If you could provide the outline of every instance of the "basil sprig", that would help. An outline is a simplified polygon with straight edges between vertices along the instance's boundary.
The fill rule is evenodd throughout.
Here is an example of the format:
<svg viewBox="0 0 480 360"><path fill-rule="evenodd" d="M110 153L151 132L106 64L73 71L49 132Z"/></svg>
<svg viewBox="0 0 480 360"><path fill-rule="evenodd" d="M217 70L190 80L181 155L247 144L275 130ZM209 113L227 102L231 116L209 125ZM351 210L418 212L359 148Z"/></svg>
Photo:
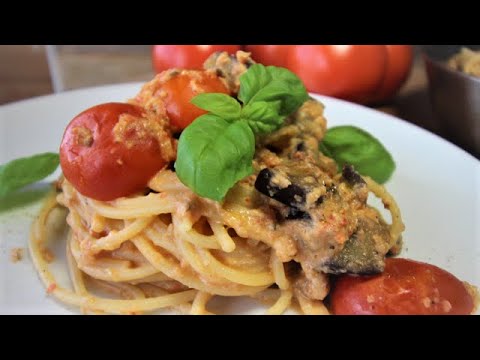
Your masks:
<svg viewBox="0 0 480 360"><path fill-rule="evenodd" d="M184 184L201 196L218 201L222 200L230 188L239 180L253 173L252 162L255 150L255 135L269 133L281 127L286 117L295 111L309 98L304 86L298 77L286 69L272 66L266 67L260 64L255 64L240 77L240 88L238 100L225 94L201 94L192 99L192 103L210 113L199 117L182 132L178 146L177 160L175 164L177 175ZM395 163L387 150L375 137L361 129L351 126L337 126L329 129L320 145L320 151L336 161L339 169L346 163L354 165L356 170L380 183L387 182L395 169ZM59 164L59 155L55 153L45 153L18 159L0 166L0 200L14 191L43 179L55 171Z"/></svg>
<svg viewBox="0 0 480 360"><path fill-rule="evenodd" d="M390 178L395 169L395 163L392 157L388 151L379 140L367 132L354 126L337 126L329 129L326 133L320 145L320 151L327 156L333 158L336 162L340 171L344 164L352 164L358 172L363 175L369 176L377 182L383 184Z"/></svg>
<svg viewBox="0 0 480 360"><path fill-rule="evenodd" d="M239 180L253 173L252 162L255 150L255 135L269 133L281 127L285 118L299 108L308 98L307 91L299 78L287 69L270 66L266 67L260 64L254 64L240 78L239 101L225 94L207 93L196 96L191 102L210 113L199 117L181 133L175 166L177 175L182 182L200 196L218 201L222 200L228 191Z"/></svg>
<svg viewBox="0 0 480 360"><path fill-rule="evenodd" d="M23 187L41 180L55 171L59 164L59 155L55 153L44 153L26 157L20 158L0 166L0 198L1 198Z"/></svg>

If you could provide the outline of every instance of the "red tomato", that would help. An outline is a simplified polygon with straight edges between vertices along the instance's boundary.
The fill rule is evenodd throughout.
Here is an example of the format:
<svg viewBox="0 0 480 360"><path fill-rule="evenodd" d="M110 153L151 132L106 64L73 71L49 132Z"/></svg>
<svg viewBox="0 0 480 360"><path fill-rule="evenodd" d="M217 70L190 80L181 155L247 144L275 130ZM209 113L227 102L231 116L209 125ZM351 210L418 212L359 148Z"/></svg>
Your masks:
<svg viewBox="0 0 480 360"><path fill-rule="evenodd" d="M166 94L164 100L167 113L173 128L178 129L183 129L186 127L198 117L207 112L197 107L190 102L192 98L201 93L223 93L228 94L228 89L220 79L213 74L202 71L184 71L180 74L172 77L160 86L160 92L164 91Z"/></svg>
<svg viewBox="0 0 480 360"><path fill-rule="evenodd" d="M447 314L454 315L469 314L473 311L474 305L473 299L462 282L451 274L435 266L410 260L397 258L387 258L384 273L372 276L352 276L348 275L342 276L338 279L330 296L333 313L343 315L443 315Z"/></svg>
<svg viewBox="0 0 480 360"><path fill-rule="evenodd" d="M152 59L154 70L158 73L171 68L194 69L201 70L205 60L213 53L219 51L226 51L229 53L234 53L242 48L240 45L154 45L152 49Z"/></svg>
<svg viewBox="0 0 480 360"><path fill-rule="evenodd" d="M162 140L162 149L170 149L169 145L171 140L163 125L169 122L159 120L157 116L137 106L121 103L108 103L92 107L76 116L66 128L60 148L60 161L64 176L81 194L97 200L108 201L143 190L152 176L167 164L167 160L161 152L159 141Z"/></svg>
<svg viewBox="0 0 480 360"><path fill-rule="evenodd" d="M292 45L246 45L246 51L251 53L252 59L256 62L266 65L272 65L282 67L287 67L287 60L288 54L294 46Z"/></svg>
<svg viewBox="0 0 480 360"><path fill-rule="evenodd" d="M412 64L413 51L411 46L407 45L247 45L246 49L251 52L254 60L265 65L273 65L285 67L297 74L303 81L308 91L340 98L361 103L382 102L392 97L406 79Z"/></svg>
<svg viewBox="0 0 480 360"><path fill-rule="evenodd" d="M379 102L387 100L394 96L396 92L405 81L409 74L413 59L413 51L411 46L405 45L385 45L388 59L384 78L380 87L376 91L374 98L371 100Z"/></svg>
<svg viewBox="0 0 480 360"><path fill-rule="evenodd" d="M387 63L386 48L382 46L368 45L306 45L294 47L290 53L287 62L287 67L298 75L303 81L308 90L317 93L357 102L364 102L368 100L375 94L375 90L381 85Z"/></svg>

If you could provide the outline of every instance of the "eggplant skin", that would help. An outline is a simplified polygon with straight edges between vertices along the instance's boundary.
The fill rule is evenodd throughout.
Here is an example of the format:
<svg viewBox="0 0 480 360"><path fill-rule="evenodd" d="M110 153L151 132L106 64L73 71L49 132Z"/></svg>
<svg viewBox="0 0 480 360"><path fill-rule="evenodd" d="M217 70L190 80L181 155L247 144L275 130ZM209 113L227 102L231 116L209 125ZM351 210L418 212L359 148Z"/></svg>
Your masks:
<svg viewBox="0 0 480 360"><path fill-rule="evenodd" d="M385 263L385 252L381 250L384 245L380 242L388 235L371 221L361 219L357 230L346 242L340 252L329 258L316 269L331 274L341 274L346 273L364 275L378 274L384 271Z"/></svg>
<svg viewBox="0 0 480 360"><path fill-rule="evenodd" d="M289 208L289 211L286 217L286 220L311 220L311 217L308 212L302 211L295 208Z"/></svg>
<svg viewBox="0 0 480 360"><path fill-rule="evenodd" d="M343 167L342 172L342 177L346 180L348 184L352 186L357 185L365 185L366 183L364 180L357 171L356 172L353 166L349 164L345 164Z"/></svg>
<svg viewBox="0 0 480 360"><path fill-rule="evenodd" d="M385 264L384 257L378 254L376 254L368 250L363 253L364 246L357 244L353 241L349 240L345 245L344 249L336 256L330 259L320 267L323 272L333 274L342 274L346 273L364 275L369 275L381 273L383 272Z"/></svg>
<svg viewBox="0 0 480 360"><path fill-rule="evenodd" d="M282 188L272 183L272 180L275 175L272 169L266 168L261 170L257 177L254 185L257 191L287 206L298 209L304 206L306 199L306 193L303 188L295 184L291 184L286 187Z"/></svg>

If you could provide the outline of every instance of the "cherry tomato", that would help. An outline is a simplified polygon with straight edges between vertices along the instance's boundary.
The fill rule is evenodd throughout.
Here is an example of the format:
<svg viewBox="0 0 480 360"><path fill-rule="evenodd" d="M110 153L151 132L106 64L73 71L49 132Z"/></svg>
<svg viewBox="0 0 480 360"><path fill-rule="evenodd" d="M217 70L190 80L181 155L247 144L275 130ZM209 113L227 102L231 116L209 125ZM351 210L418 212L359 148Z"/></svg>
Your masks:
<svg viewBox="0 0 480 360"><path fill-rule="evenodd" d="M331 301L332 309L335 314L348 315L365 315L369 314L380 315L422 315L469 314L473 311L474 305L473 299L462 282L446 271L432 265L405 259L395 258L387 259L384 273L372 276L353 276L349 275L341 276L336 283L331 294Z"/></svg>
<svg viewBox="0 0 480 360"><path fill-rule="evenodd" d="M266 65L272 65L282 67L287 67L287 60L288 54L294 46L292 45L246 45L246 51L251 53L252 58L255 62L260 63Z"/></svg>
<svg viewBox="0 0 480 360"><path fill-rule="evenodd" d="M395 95L396 92L406 80L410 71L413 59L413 51L411 46L405 45L385 45L387 52L387 64L383 80L380 86L376 91L372 101L377 102L388 100Z"/></svg>
<svg viewBox="0 0 480 360"><path fill-rule="evenodd" d="M164 102L168 116L174 129L183 129L186 127L198 117L207 112L197 107L190 102L192 98L201 93L223 93L228 94L228 89L220 79L215 75L211 73L202 71L182 71L181 73L168 79L166 82L160 85L160 92L165 91L165 95Z"/></svg>
<svg viewBox="0 0 480 360"><path fill-rule="evenodd" d="M165 127L169 120L159 118L155 114L135 105L120 103L107 103L89 108L74 118L66 128L60 148L60 161L64 176L81 194L97 200L108 201L143 190L152 176L167 164L168 158L174 158L174 152L169 134ZM169 154L162 154L163 150Z"/></svg>
<svg viewBox="0 0 480 360"><path fill-rule="evenodd" d="M303 81L306 87L310 91L351 101L360 102L365 102L372 97L381 84L386 66L387 60L385 47L372 45L305 45L295 47L290 51L287 61L287 67L299 76Z"/></svg>
<svg viewBox="0 0 480 360"><path fill-rule="evenodd" d="M154 70L158 73L171 68L194 69L202 70L204 61L213 53L219 51L226 51L231 54L241 49L241 45L154 45L152 49L152 59Z"/></svg>

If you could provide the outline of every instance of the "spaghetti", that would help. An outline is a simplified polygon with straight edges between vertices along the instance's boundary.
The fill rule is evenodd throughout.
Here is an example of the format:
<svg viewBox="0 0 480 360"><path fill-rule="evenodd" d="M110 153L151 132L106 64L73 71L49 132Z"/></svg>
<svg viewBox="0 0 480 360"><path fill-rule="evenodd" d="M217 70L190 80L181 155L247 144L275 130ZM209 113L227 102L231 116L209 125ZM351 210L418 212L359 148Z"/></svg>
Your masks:
<svg viewBox="0 0 480 360"><path fill-rule="evenodd" d="M103 203L87 198L76 191L66 180L62 180L62 193L49 196L31 231L30 252L36 268L45 285L56 298L63 302L80 307L86 313L136 314L155 311L167 307L175 307L178 311L196 314L209 314L207 307L208 302L214 295L267 297L272 306L267 310L267 314L281 314L294 303L298 304L303 314L329 314L321 301L309 299L293 291L283 264L278 258L274 249L262 242L231 234L236 230L226 224L224 219L211 204L209 200L199 198L181 183L170 170L163 170L151 180L150 187L160 192ZM73 285L73 291L59 286L42 255L42 249L46 246L48 217L54 208L63 205L69 209L67 221L71 229L66 248L69 270ZM382 187L369 178L368 182L375 194L390 204L393 222L390 227L393 236L398 236L402 225L399 211L394 201ZM124 300L102 298L92 294L86 285L93 282L124 298ZM196 199L194 209L187 209L188 199ZM243 208L243 216L248 217L251 210ZM228 210L222 210L228 213L226 218L236 215ZM108 231L108 235L97 237L103 231ZM200 217L205 220L199 224ZM275 284L278 290L272 288Z"/></svg>
<svg viewBox="0 0 480 360"><path fill-rule="evenodd" d="M384 188L367 177L362 178L349 166L339 173L333 160L317 151L326 129L322 104L310 98L286 120L281 128L257 139L253 163L254 173L236 183L221 203L201 197L182 183L167 163L174 159L175 140L170 136L161 92L157 93L163 82L178 75L179 71L173 70L158 76L145 86L133 102L152 112L144 116L138 108L116 104L112 107L124 119L104 118L100 131L116 139L110 143L112 153L119 150L123 140L130 153L128 159L135 169L141 171L134 157L141 153L134 140L136 135L148 156L163 146L167 155L164 159L150 158L152 169L162 163L162 168L150 179L145 189L133 182L127 185L136 192L106 201L98 200L99 189L92 187L88 197L85 193L85 177L74 186L67 175L58 182L59 193L51 193L31 229L30 251L35 266L49 293L64 303L77 306L85 313L134 314L147 313L166 308L174 308L182 313L209 314L208 303L215 296L233 297L248 296L270 304L267 314L281 314L293 306L305 314L329 314L323 302L329 291L328 274L382 272L387 252L397 249L404 228L398 206ZM67 222L70 229L66 245L66 251L72 289L65 288L57 282L44 255L48 242L48 231L52 224L50 215L56 207L68 208ZM67 139L75 155L92 145L96 130L87 126L94 115L82 113L77 120L74 136ZM209 64L222 67L210 71L239 77L249 63L243 54L235 64L231 57L213 57ZM392 223L387 225L377 210L367 204L369 191L380 198L391 213ZM119 191L107 182L102 191L117 195ZM94 294L95 288L111 293L113 297L108 298ZM124 160L117 158L118 166L125 172ZM156 124L155 114L163 116L160 122ZM106 112L108 104L96 106Z"/></svg>

